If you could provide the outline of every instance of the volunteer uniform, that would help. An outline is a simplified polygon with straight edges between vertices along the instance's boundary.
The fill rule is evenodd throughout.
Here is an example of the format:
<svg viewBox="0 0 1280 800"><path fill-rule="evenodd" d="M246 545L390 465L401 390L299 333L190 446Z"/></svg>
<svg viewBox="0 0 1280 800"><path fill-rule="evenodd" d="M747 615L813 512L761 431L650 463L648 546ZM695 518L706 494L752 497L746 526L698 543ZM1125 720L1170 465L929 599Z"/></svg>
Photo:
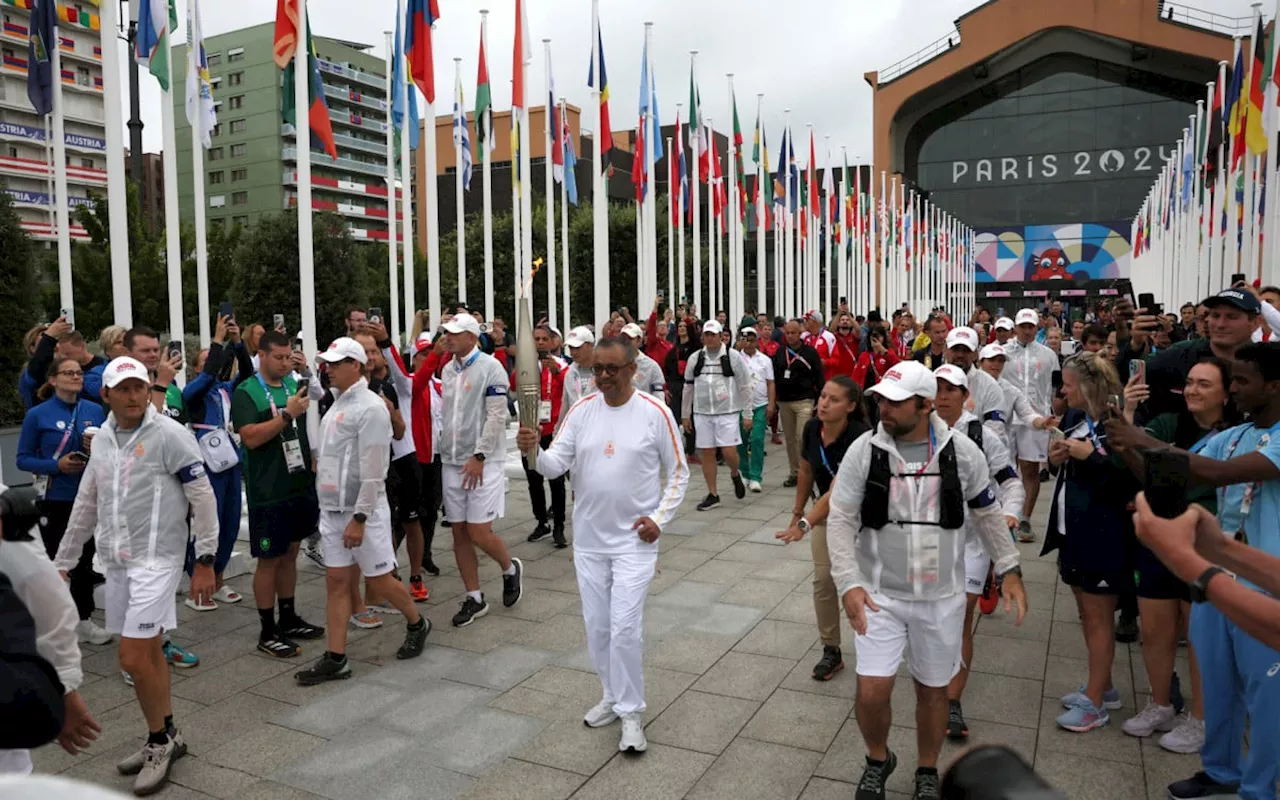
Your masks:
<svg viewBox="0 0 1280 800"><path fill-rule="evenodd" d="M452 359L443 367L441 375L441 424L439 448L446 517L452 523L490 523L505 513L505 429L507 417L508 376L504 367L493 357L474 348L465 357ZM462 467L476 454L484 456L482 482L469 491L463 488Z"/></svg>
<svg viewBox="0 0 1280 800"><path fill-rule="evenodd" d="M636 354L635 363L637 368L632 380L632 384L635 389L648 393L660 399L664 398L664 393L666 382L662 367L659 362L647 355L641 348L645 341L645 332L637 323L628 323L622 330L622 335L631 339L636 348Z"/></svg>
<svg viewBox="0 0 1280 800"><path fill-rule="evenodd" d="M1012 465L1008 449L999 438L988 435L988 431L974 415L966 410L953 427L953 431L958 431L976 444L984 455L992 484L995 488L1003 515L1020 520L1025 492L1016 470ZM966 526L965 559L965 591L969 594L982 595L991 561L975 526L969 521Z"/></svg>
<svg viewBox="0 0 1280 800"><path fill-rule="evenodd" d="M1023 393L1037 416L1050 416L1053 393L1052 374L1060 368L1058 356L1046 346L1034 341L1025 346L1012 337L1003 347L1008 362L1001 376ZM1049 434L1047 430L1037 431L1029 425L1018 421L1013 426L1016 457L1024 461L1040 463L1047 461ZM1033 321L1020 311L1018 317L1020 322Z"/></svg>
<svg viewBox="0 0 1280 800"><path fill-rule="evenodd" d="M750 356L743 354L743 358L752 374L751 399L748 408L753 424L750 432L740 431L743 441L739 446L740 471L744 480L758 482L762 480L765 454L765 440L767 433L768 384L774 380L773 360L758 349L755 354ZM744 412L744 420L748 417Z"/></svg>
<svg viewBox="0 0 1280 800"><path fill-rule="evenodd" d="M535 468L546 477L557 477L571 471L574 496L574 564L577 574L590 655L603 687L603 699L618 717L645 711L642 634L644 601L657 563L659 542L645 543L633 527L639 518L648 516L661 529L671 521L684 497L689 477L676 420L663 403L644 392L636 392L620 407L611 407L599 392L588 396L569 409L549 449L538 451Z"/></svg>
<svg viewBox="0 0 1280 800"><path fill-rule="evenodd" d="M566 370L564 376L563 395L561 406L566 409L571 407L580 399L596 391L595 379L590 367L582 368L574 361Z"/></svg>
<svg viewBox="0 0 1280 800"><path fill-rule="evenodd" d="M704 348L689 357L684 376L686 387L683 399L682 418L689 418L692 413L698 450L741 445L740 420L752 419L752 372L741 353L722 344L714 352Z"/></svg>

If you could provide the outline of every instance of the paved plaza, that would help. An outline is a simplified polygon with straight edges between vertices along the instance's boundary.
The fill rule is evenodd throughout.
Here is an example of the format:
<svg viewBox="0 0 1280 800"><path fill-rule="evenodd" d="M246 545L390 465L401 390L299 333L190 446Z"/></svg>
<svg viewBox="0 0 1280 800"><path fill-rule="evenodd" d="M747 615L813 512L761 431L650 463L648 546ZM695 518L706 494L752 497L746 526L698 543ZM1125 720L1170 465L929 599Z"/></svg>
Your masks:
<svg viewBox="0 0 1280 800"><path fill-rule="evenodd" d="M722 471L722 508L700 514L694 508L706 491L697 467L679 517L662 533L659 574L652 585L645 618L648 753L636 758L617 754L618 726L593 731L582 724L582 714L600 699L601 689L588 660L571 551L524 541L534 523L522 478L512 478L500 532L526 567L525 595L515 608L502 609L498 568L481 560L491 613L466 629L450 627L464 589L454 568L449 530L437 531L434 556L445 574L431 580L426 613L435 626L421 659L397 662L403 620L392 615L384 629L349 633L355 678L311 688L298 687L291 675L321 653L322 642L306 642L302 659L278 660L254 650L259 629L248 574L230 581L246 600L202 614L180 605L176 640L200 654L199 668L173 672L174 713L190 749L176 764L162 798L222 797L240 800L489 798L504 800L555 800L575 798L774 800L852 798L864 753L853 711L854 682L852 634L844 624L846 669L827 684L809 678L821 651L812 609L810 545L777 543L773 534L788 523L795 491L779 488L786 474L784 449L772 445L766 463L765 492L736 501ZM1113 678L1125 704L1106 729L1079 735L1057 729L1058 697L1081 684L1087 670L1074 602L1036 545L1020 545L1032 610L1020 629L1000 613L978 622L975 660L964 703L973 742L1006 743L1021 752L1046 779L1080 800L1164 798L1166 784L1199 769L1199 757L1176 755L1122 733L1120 725L1146 703L1147 682L1138 645L1118 645ZM114 648L85 647L83 695L105 731L88 756L70 757L54 744L35 752L36 771L62 773L127 792L133 779L116 775L114 762L142 745L145 727L132 691L121 679ZM889 743L902 759L889 784L891 798L910 797L915 752L913 691L904 670L895 690L895 725ZM306 619L323 624L324 579L320 570L303 558L296 603ZM1036 528L1041 531L1049 503L1047 487L1041 496ZM943 749L943 769L960 750L949 743ZM1185 653L1177 666L1186 686Z"/></svg>

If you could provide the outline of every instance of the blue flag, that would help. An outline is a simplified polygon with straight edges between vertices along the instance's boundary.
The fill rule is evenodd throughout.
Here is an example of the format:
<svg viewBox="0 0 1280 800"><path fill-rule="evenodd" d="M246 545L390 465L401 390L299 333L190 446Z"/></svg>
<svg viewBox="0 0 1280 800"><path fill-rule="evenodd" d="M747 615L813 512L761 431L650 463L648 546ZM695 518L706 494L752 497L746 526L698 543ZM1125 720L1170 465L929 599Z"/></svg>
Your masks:
<svg viewBox="0 0 1280 800"><path fill-rule="evenodd" d="M29 36L27 89L28 97L38 115L45 115L52 112L53 100L52 94L54 77L52 73L51 48L56 40L56 0L34 0L34 4L31 8L31 16Z"/></svg>
<svg viewBox="0 0 1280 800"><path fill-rule="evenodd" d="M564 124L564 179L567 199L570 205L578 206L578 192L576 186L576 157L572 138L569 134L567 119Z"/></svg>
<svg viewBox="0 0 1280 800"><path fill-rule="evenodd" d="M420 136L416 98L416 93L412 89L412 83L406 74L399 15L397 15L397 28L393 61L392 102L392 121L395 128L395 135L399 136L405 121L406 105L409 114L408 125L410 136L410 147L414 150L418 149Z"/></svg>

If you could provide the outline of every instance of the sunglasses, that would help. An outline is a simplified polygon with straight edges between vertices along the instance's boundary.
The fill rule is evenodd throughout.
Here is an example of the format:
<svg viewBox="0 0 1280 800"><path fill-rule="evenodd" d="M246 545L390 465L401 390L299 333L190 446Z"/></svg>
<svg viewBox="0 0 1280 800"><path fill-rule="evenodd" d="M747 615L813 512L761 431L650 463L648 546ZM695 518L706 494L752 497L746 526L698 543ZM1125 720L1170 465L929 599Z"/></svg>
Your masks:
<svg viewBox="0 0 1280 800"><path fill-rule="evenodd" d="M623 364L596 364L592 366L592 371L595 376L616 375L622 370L634 363L629 361Z"/></svg>

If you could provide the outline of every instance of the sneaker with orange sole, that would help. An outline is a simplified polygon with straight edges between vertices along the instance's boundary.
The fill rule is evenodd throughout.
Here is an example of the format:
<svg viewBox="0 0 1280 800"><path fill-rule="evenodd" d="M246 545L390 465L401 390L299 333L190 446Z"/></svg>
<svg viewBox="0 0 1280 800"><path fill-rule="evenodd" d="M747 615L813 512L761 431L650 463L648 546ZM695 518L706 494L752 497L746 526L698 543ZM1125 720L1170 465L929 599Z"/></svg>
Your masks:
<svg viewBox="0 0 1280 800"><path fill-rule="evenodd" d="M409 586L410 594L415 602L426 602L429 598L429 590L420 576L411 576Z"/></svg>
<svg viewBox="0 0 1280 800"><path fill-rule="evenodd" d="M978 609L982 615L989 615L995 612L999 606L1000 596L992 571L989 567L988 575L984 587L983 592L978 601Z"/></svg>

